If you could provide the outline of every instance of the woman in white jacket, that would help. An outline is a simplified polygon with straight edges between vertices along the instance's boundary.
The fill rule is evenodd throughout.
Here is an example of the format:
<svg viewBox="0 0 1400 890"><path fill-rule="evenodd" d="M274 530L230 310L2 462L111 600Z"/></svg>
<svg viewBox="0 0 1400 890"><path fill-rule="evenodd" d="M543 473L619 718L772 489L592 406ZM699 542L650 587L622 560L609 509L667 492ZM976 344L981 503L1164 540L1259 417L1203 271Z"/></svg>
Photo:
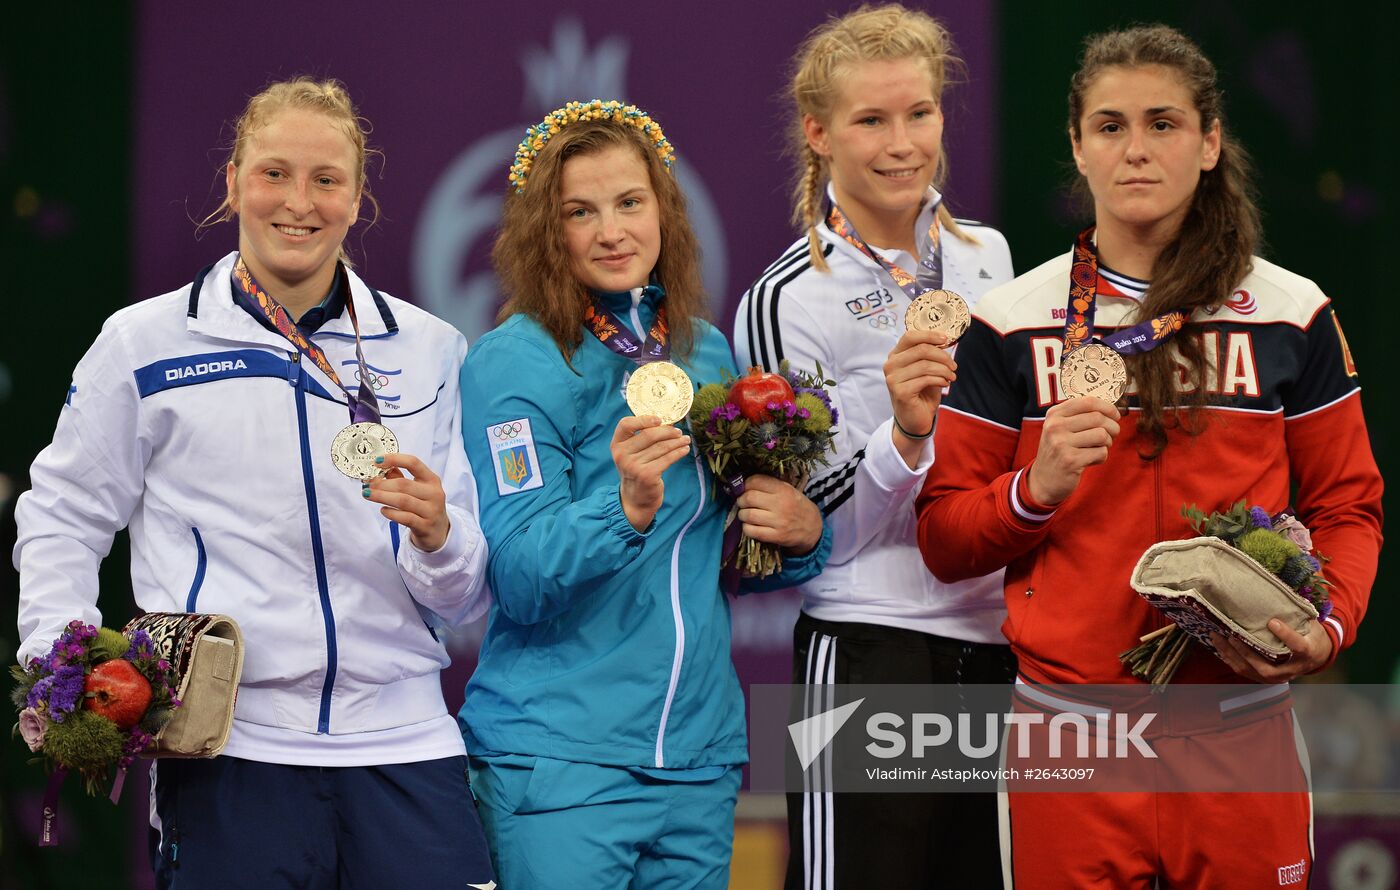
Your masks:
<svg viewBox="0 0 1400 890"><path fill-rule="evenodd" d="M796 53L792 91L795 108L794 143L801 161L795 215L805 232L745 293L736 317L734 343L741 363L775 370L784 359L805 370L820 368L837 382L832 396L841 418L831 469L810 481L805 493L820 506L834 542L824 573L801 586L802 608L794 634L794 681L812 689L846 683L1005 684L1014 676L1013 660L998 628L1005 615L1000 572L954 585L941 584L926 569L916 543L914 495L934 459L931 435L944 388L956 375L950 347L942 334L906 330L903 320L911 299L928 288L954 290L968 303L1013 276L1007 242L994 228L953 220L936 188L944 168L942 94L949 66L956 64L947 30L923 13L893 5L860 9L815 29ZM813 790L789 795L790 856L787 888L999 886L995 800L991 795L838 793Z"/></svg>
<svg viewBox="0 0 1400 890"><path fill-rule="evenodd" d="M223 613L239 621L247 645L233 728L224 753L211 760L165 760L154 770L153 864L162 887L487 886L493 876L467 781L463 741L441 695L439 673L449 660L434 628L471 620L487 610L486 545L475 516L477 492L461 442L458 373L467 345L450 325L368 286L349 269L341 246L365 199L365 131L342 86L301 78L272 85L252 98L240 119L226 171L227 199L215 216L238 219L238 250L197 273L190 285L114 313L77 368L52 442L31 467L32 488L17 504L21 661L43 653L71 619L97 624L98 566L119 529L130 526L134 599L141 610Z"/></svg>

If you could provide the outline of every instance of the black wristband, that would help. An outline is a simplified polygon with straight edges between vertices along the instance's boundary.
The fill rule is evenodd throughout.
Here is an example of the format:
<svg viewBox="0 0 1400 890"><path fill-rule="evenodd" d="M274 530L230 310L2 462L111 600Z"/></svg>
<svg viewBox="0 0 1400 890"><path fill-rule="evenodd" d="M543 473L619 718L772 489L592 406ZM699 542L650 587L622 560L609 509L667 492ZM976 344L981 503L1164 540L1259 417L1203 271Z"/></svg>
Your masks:
<svg viewBox="0 0 1400 890"><path fill-rule="evenodd" d="M894 427L908 439L918 441L930 439L933 434L936 423L932 425L929 431L921 435L911 433L902 427L895 415L892 416Z"/></svg>

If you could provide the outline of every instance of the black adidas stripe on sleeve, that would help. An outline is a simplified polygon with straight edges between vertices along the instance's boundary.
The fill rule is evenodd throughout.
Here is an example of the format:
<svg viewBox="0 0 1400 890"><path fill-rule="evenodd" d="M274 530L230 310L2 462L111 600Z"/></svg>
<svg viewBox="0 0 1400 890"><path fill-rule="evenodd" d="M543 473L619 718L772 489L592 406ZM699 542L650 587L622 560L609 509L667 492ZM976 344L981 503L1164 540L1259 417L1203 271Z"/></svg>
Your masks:
<svg viewBox="0 0 1400 890"><path fill-rule="evenodd" d="M748 296L748 340L749 354L757 359L760 366L767 372L776 371L783 359L778 320L778 307L782 288L811 267L807 244L803 241L794 246L770 266L750 289ZM830 256L833 245L827 243L822 256Z"/></svg>

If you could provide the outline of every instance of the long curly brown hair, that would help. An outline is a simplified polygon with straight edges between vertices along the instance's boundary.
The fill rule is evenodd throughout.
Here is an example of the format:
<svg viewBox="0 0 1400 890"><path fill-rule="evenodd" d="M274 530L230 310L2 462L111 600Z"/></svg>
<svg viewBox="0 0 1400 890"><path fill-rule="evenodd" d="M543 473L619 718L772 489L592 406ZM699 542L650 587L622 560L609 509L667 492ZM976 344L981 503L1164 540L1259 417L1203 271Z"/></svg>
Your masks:
<svg viewBox="0 0 1400 890"><path fill-rule="evenodd" d="M687 357L695 346L695 319L707 318L707 302L702 283L699 246L687 216L685 199L678 183L637 129L612 121L573 122L552 136L534 159L524 191L511 191L505 199L502 220L492 253L493 264L507 299L499 314L498 323L519 312L531 317L550 334L568 361L583 339L588 290L571 272L565 238L560 190L563 168L569 159L622 146L633 148L646 165L659 208L661 249L653 275L664 290L673 354Z"/></svg>
<svg viewBox="0 0 1400 890"><path fill-rule="evenodd" d="M1208 360L1190 317L1194 309L1220 306L1251 270L1261 231L1249 156L1224 128L1222 95L1215 68L1194 43L1179 31L1163 25L1150 25L1096 35L1087 40L1079 69L1072 78L1069 96L1069 130L1076 144L1080 142L1085 93L1107 67L1163 66L1174 71L1191 93L1205 133L1218 121L1221 125L1220 153L1216 167L1202 173L1187 214L1175 239L1155 259L1149 288L1134 320L1142 321L1179 308L1187 314L1187 322L1173 341L1174 349L1159 349L1127 357L1126 364L1137 386L1140 411L1136 426L1150 446L1142 456L1155 458L1166 446L1168 429L1179 427L1192 436L1200 432L1199 412L1208 402L1206 379ZM1177 361L1184 363L1185 381ZM1088 190L1081 177L1078 187Z"/></svg>

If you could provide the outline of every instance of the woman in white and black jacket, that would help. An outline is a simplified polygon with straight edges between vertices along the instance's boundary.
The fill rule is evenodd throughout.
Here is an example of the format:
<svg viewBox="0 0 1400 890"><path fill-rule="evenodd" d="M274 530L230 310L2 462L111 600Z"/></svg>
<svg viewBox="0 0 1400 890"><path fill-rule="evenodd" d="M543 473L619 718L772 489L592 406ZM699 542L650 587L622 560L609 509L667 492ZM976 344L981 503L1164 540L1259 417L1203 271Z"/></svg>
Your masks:
<svg viewBox="0 0 1400 890"><path fill-rule="evenodd" d="M905 330L903 317L913 295L933 286L955 291L971 306L982 293L1013 278L1007 241L993 228L953 220L935 187L943 167L941 94L952 58L948 32L925 14L893 5L860 10L815 29L797 53L792 91L796 108L795 138L803 166L794 203L805 234L762 274L743 297L735 321L735 346L740 362L775 370L783 360L808 371L819 367L837 383L832 396L840 417L833 467L810 481L806 493L820 506L833 533L833 550L824 573L800 587L803 603L794 638L794 681L812 686L846 683L1000 684L1014 678L1014 661L999 629L1005 616L1001 572L956 584L942 584L927 570L916 544L914 497L934 458L931 436L936 409L957 368L943 336ZM789 794L790 859L786 887L1000 886L993 795L807 793Z"/></svg>

